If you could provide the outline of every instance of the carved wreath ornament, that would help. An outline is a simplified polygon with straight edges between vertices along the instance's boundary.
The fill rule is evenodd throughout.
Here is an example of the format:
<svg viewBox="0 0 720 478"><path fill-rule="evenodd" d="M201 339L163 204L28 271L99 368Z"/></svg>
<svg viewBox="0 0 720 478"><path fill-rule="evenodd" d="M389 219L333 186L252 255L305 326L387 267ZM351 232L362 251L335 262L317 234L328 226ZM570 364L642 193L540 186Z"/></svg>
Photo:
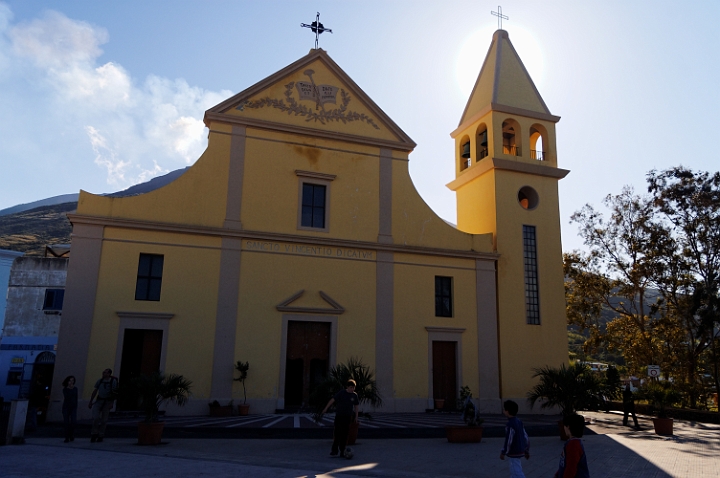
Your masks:
<svg viewBox="0 0 720 478"><path fill-rule="evenodd" d="M275 108L292 115L306 117L306 122L314 121L323 124L327 122L336 121L344 123L355 121L365 122L376 129L380 129L373 119L364 114L346 110L352 98L345 90L331 85L315 85L312 75L314 70L307 70L303 73L310 78L310 82L299 81L285 84L285 100L266 97L253 101L246 101L235 108L241 111L247 108L257 109L267 107ZM314 110L297 102L293 96L293 88L297 89L300 100L313 100L316 104ZM325 110L324 105L328 103L336 104L338 89L341 97L341 105L337 108L330 110Z"/></svg>

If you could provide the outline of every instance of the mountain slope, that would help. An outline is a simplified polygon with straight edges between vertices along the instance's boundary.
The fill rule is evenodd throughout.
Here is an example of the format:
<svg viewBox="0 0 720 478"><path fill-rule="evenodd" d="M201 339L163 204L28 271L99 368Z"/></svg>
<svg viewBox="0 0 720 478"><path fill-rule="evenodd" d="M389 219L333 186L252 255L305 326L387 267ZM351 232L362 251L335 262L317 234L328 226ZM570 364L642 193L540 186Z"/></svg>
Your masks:
<svg viewBox="0 0 720 478"><path fill-rule="evenodd" d="M46 245L53 244L69 244L72 227L66 215L76 209L78 194L69 194L45 199L31 203L11 207L0 211L0 249L4 249L24 252L28 255L39 256L43 255ZM169 173L165 175L154 178L147 182L135 185L123 191L107 194L113 197L124 197L147 193L164 186L181 176L189 168L184 168ZM57 201L66 198L68 199L58 205Z"/></svg>
<svg viewBox="0 0 720 478"><path fill-rule="evenodd" d="M43 255L45 246L49 244L65 244L70 243L70 235L72 231L72 227L66 215L77 208L77 202L67 203L40 207L18 213L0 216L0 249L4 249L24 252L28 255L39 256Z"/></svg>

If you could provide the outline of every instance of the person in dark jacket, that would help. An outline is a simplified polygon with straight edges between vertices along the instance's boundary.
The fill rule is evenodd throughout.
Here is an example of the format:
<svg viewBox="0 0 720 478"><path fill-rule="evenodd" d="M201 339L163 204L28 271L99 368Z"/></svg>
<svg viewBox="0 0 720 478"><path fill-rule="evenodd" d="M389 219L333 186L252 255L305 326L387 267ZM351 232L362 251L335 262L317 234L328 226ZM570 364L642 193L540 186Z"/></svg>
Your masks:
<svg viewBox="0 0 720 478"><path fill-rule="evenodd" d="M630 388L630 384L626 384L626 386L623 392L623 408L624 410L623 425L626 426L628 425L628 419L630 413L633 419L635 428L639 428L638 420L635 414L635 408L633 394Z"/></svg>
<svg viewBox="0 0 720 478"><path fill-rule="evenodd" d="M76 379L73 375L66 377L62 383L63 387L63 398L62 410L64 422L65 436L64 442L67 443L74 440L74 431L76 423L78 400L78 390L75 386Z"/></svg>
<svg viewBox="0 0 720 478"><path fill-rule="evenodd" d="M503 413L508 419L505 429L505 438L503 447L499 459L504 460L507 455L509 462L510 478L525 478L522 468L521 458L530 459L529 448L529 439L522 422L516 416L518 412L518 404L511 400L506 400L503 404Z"/></svg>
<svg viewBox="0 0 720 478"><path fill-rule="evenodd" d="M321 414L326 413L329 408L334 404L336 405L336 411L334 423L334 440L331 449L331 456L338 456L350 459L352 454L346 454L346 447L350 424L358 421L359 405L359 399L357 393L355 393L356 382L350 378L346 383L346 388L340 391L330 400L323 410Z"/></svg>
<svg viewBox="0 0 720 478"><path fill-rule="evenodd" d="M586 454L581 438L584 432L584 417L577 414L573 414L563 418L563 424L565 428L565 433L570 437L566 442L563 448L558 470L555 475L555 478L590 478Z"/></svg>

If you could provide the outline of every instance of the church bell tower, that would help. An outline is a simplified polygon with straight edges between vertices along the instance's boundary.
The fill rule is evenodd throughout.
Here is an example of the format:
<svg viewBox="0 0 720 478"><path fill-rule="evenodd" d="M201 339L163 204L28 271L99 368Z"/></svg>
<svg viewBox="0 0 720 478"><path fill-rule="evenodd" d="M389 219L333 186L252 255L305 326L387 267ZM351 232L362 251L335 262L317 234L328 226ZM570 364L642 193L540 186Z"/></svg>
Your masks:
<svg viewBox="0 0 720 478"><path fill-rule="evenodd" d="M507 31L497 29L457 129L451 135L455 141L455 180L446 185L457 194L457 227L462 231L475 234L493 233L494 248L499 255L496 267L501 390L502 399L515 399L522 407L526 404L525 395L532 385L532 369L547 365L555 367L568 361L558 193L558 181L570 172L558 167L555 127L560 118L551 114L510 41Z"/></svg>

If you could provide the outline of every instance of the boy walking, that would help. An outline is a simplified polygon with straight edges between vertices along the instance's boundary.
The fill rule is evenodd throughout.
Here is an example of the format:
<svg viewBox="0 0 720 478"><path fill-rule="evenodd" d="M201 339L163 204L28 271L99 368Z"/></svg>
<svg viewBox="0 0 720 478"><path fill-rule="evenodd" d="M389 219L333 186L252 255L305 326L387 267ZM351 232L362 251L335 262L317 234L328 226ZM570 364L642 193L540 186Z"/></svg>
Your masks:
<svg viewBox="0 0 720 478"><path fill-rule="evenodd" d="M346 383L346 388L340 391L330 400L321 413L324 415L333 403L336 405L336 411L334 423L334 440L332 446L330 455L334 457L340 454L340 457L351 458L350 453L346 454L346 447L350 424L354 421L358 421L359 401L358 395L355 392L356 383L353 379L349 379Z"/></svg>
<svg viewBox="0 0 720 478"><path fill-rule="evenodd" d="M565 443L561 457L558 471L555 475L555 478L590 478L586 454L581 439L584 432L584 417L576 414L563 417L563 423L566 434L570 437Z"/></svg>
<svg viewBox="0 0 720 478"><path fill-rule="evenodd" d="M529 448L529 439L522 423L516 416L518 412L518 404L512 400L508 400L503 403L503 413L508 419L505 430L505 439L503 449L501 450L500 459L504 461L506 456L508 457L510 474L510 478L526 478L522 470L521 458L530 459Z"/></svg>

